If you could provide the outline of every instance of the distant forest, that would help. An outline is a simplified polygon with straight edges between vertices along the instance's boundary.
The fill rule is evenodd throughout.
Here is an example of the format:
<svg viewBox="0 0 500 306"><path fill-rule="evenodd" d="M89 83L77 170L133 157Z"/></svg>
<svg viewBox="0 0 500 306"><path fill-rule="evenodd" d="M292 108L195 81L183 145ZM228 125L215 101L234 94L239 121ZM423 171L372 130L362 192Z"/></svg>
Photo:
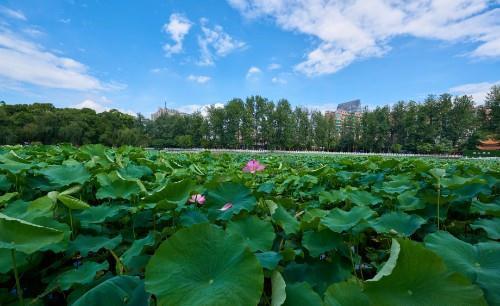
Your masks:
<svg viewBox="0 0 500 306"><path fill-rule="evenodd" d="M336 127L335 118L300 106L293 108L287 100L271 101L258 95L244 99L232 99L223 108L209 107L205 116L200 113L164 115L153 121L139 114L135 117L115 110L99 113L89 109L56 108L52 104L42 103L10 105L0 101L0 144L40 143L45 144L70 143L77 145L99 143L110 146L132 145L136 146L189 148L193 147L214 148L223 148L344 151L441 153L460 152L466 149L473 149L479 139L500 136L500 86L493 86L488 94L484 105L476 106L471 96L453 96L446 94L430 96L421 103L413 101L401 101L391 106L378 107L370 111L363 112L360 118L349 116L340 127Z"/></svg>

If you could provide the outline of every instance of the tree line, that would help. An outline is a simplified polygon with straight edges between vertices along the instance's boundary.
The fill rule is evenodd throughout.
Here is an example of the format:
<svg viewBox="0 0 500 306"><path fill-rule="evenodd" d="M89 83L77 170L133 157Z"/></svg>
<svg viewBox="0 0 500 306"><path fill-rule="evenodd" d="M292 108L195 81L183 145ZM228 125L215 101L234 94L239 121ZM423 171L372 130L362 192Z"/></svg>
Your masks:
<svg viewBox="0 0 500 306"><path fill-rule="evenodd" d="M67 142L79 145L90 143L100 143L110 146L131 145L150 146L159 148L168 147L189 148L193 147L218 148L345 151L443 153L460 152L466 149L473 149L480 139L500 136L500 86L493 86L488 94L484 105L476 106L471 96L431 95L420 103L413 101L400 101L391 106L381 106L369 111L364 111L360 116L350 115L338 125L334 116L328 116L317 110L311 110L301 106L294 107L285 99L274 102L260 96L252 96L245 99L232 99L222 107L210 106L204 115L199 112L191 114L169 113L153 121L140 114L134 117L115 110L99 113L89 109L56 108L52 105L39 103L11 105L1 102L0 107L0 144L31 143L53 144Z"/></svg>

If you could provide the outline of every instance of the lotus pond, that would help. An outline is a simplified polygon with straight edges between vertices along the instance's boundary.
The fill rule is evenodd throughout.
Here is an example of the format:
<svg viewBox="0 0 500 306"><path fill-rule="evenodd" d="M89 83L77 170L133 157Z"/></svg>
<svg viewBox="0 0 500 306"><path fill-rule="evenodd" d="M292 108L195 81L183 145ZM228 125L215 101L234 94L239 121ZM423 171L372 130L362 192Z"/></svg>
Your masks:
<svg viewBox="0 0 500 306"><path fill-rule="evenodd" d="M0 147L0 305L225 305L230 306L277 305L362 305L500 305L500 163L496 161L365 157L184 153L171 154L131 147L112 149L97 145L77 147L62 146Z"/></svg>

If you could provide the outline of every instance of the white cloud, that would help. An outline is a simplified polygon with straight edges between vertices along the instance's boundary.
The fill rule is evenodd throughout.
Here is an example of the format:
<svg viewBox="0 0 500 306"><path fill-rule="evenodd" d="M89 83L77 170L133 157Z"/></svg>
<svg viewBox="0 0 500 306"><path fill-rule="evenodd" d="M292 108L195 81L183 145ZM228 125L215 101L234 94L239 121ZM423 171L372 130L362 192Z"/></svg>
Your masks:
<svg viewBox="0 0 500 306"><path fill-rule="evenodd" d="M68 24L72 21L71 20L70 18L65 18L67 19L59 19L59 22L66 24Z"/></svg>
<svg viewBox="0 0 500 306"><path fill-rule="evenodd" d="M198 75L189 75L187 79L190 81L192 81L196 82L200 84L204 84L211 80L212 79L208 76Z"/></svg>
<svg viewBox="0 0 500 306"><path fill-rule="evenodd" d="M496 85L500 85L500 79L499 81L493 82L470 83L457 86L449 89L450 93L458 95L465 95L472 96L474 100L477 104L483 104L487 94L490 90L492 86Z"/></svg>
<svg viewBox="0 0 500 306"><path fill-rule="evenodd" d="M272 83L279 84L285 84L288 82L285 79L277 77L274 77L271 79Z"/></svg>
<svg viewBox="0 0 500 306"><path fill-rule="evenodd" d="M246 75L246 78L251 78L256 77L256 76L261 74L262 72L260 68L253 66L251 67L250 67Z"/></svg>
<svg viewBox="0 0 500 306"><path fill-rule="evenodd" d="M281 68L281 65L276 63L272 63L268 66L268 70L276 70Z"/></svg>
<svg viewBox="0 0 500 306"><path fill-rule="evenodd" d="M136 113L130 110L124 110L120 108L111 108L103 105L90 99L85 99L85 100L77 104L72 106L72 108L80 109L87 108L92 109L99 113L107 111L114 109L116 109L122 113L127 114L128 114L135 117ZM104 103L110 103L110 100L105 97L101 97L101 100L105 99Z"/></svg>
<svg viewBox="0 0 500 306"><path fill-rule="evenodd" d="M474 57L500 57L500 8L493 8L491 0L415 0L410 2L402 0L375 0L365 1L361 0L343 1L299 0L227 0L230 4L248 18L269 17L275 20L276 24L284 30L299 32L317 38L318 42L314 49L308 52L304 61L295 66L296 70L310 76L334 73L360 59L381 56L390 51L390 39L399 36L409 36L453 42L472 42L478 46L467 55Z"/></svg>
<svg viewBox="0 0 500 306"><path fill-rule="evenodd" d="M186 35L188 34L192 24L187 18L179 14L171 14L170 18L168 23L164 24L163 29L164 32L170 35L171 38L174 42L174 44L166 44L163 46L166 56L170 56L181 52L183 47L183 41Z"/></svg>
<svg viewBox="0 0 500 306"><path fill-rule="evenodd" d="M14 81L53 88L80 90L117 90L122 89L125 85L118 83L103 84L100 80L88 73L88 68L83 64L73 59L57 55L46 50L39 45L21 38L5 30L0 30L0 76L8 79Z"/></svg>
<svg viewBox="0 0 500 306"><path fill-rule="evenodd" d="M44 36L42 35L46 34L37 27L29 27L24 29L23 28L23 32L30 36L35 37Z"/></svg>
<svg viewBox="0 0 500 306"><path fill-rule="evenodd" d="M196 112L200 112L204 117L205 115L206 117L208 108L213 105L217 108L223 108L225 104L221 103L216 103L212 104L203 104L205 105L197 104L192 104L186 105L176 108L179 112L181 112L191 114Z"/></svg>
<svg viewBox="0 0 500 306"><path fill-rule="evenodd" d="M2 14L6 16L11 18L20 20L25 21L27 20L26 16L21 11L17 10L10 9L4 6L0 6L0 14Z"/></svg>
<svg viewBox="0 0 500 306"><path fill-rule="evenodd" d="M225 32L223 28L219 25L215 25L212 29L207 26L208 20L203 18L201 21L201 27L203 35L198 37L198 43L200 47L201 57L198 64L204 66L209 66L214 65L214 61L216 57L224 57L233 52L239 50L244 49L247 45L243 42L235 39Z"/></svg>
<svg viewBox="0 0 500 306"><path fill-rule="evenodd" d="M96 111L98 113L108 110L106 107L92 100L88 99L85 100L73 106L73 108L81 109L86 108L92 109Z"/></svg>

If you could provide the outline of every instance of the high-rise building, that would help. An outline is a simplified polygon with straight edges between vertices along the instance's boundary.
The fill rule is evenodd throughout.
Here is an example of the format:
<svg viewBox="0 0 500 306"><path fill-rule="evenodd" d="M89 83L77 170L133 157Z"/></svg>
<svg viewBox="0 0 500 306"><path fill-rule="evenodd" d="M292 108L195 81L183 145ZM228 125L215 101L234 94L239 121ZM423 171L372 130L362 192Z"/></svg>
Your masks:
<svg viewBox="0 0 500 306"><path fill-rule="evenodd" d="M151 115L151 119L154 120L155 120L162 116L170 115L179 114L183 115L185 113L182 113L177 110L169 108L166 107L166 102L164 106L164 108L160 107L157 111L152 114Z"/></svg>
<svg viewBox="0 0 500 306"><path fill-rule="evenodd" d="M338 130L341 128L343 123L349 116L353 116L358 119L361 118L362 112L361 103L362 102L358 99L346 102L345 102L338 105L336 111L326 111L325 114L326 117L333 117L335 120L335 124Z"/></svg>
<svg viewBox="0 0 500 306"><path fill-rule="evenodd" d="M360 113L361 111L361 102L359 99L355 99L357 100L354 100L342 103L337 106L337 111L341 111L339 110L345 111L349 113Z"/></svg>

